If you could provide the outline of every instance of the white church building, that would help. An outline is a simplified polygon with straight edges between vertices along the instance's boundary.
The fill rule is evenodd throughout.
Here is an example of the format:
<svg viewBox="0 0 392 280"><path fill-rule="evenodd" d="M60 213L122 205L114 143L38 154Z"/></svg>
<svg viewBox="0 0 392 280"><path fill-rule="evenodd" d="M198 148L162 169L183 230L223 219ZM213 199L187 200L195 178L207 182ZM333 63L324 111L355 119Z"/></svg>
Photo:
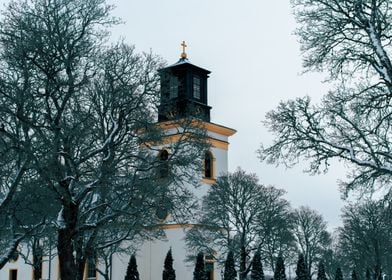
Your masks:
<svg viewBox="0 0 392 280"><path fill-rule="evenodd" d="M178 62L160 70L161 80L161 103L158 109L158 123L170 135L170 131L176 128L176 120L189 117L201 119L203 127L207 130L208 140L211 146L203 161L204 167L200 175L201 185L197 188L193 188L196 197L201 198L215 182L217 176L228 171L229 137L235 134L236 130L211 122L210 117L211 108L208 104L208 95L207 80L211 72L193 64L188 60L185 51L185 44L183 43L184 50ZM191 223L179 224L170 221L160 227L165 231L166 236L165 240L145 241L136 253L138 269L141 280L161 280L165 257L169 249L171 248L174 261L173 266L175 270L177 280L192 280L194 267L190 263L185 261L187 250L184 238L187 230L195 226ZM0 280L28 280L33 279L33 269L31 265L26 264L23 258L19 257L9 263L0 270ZM128 255L120 254L113 256L110 274L112 280L124 280L129 259ZM52 256L45 256L42 269L42 279L49 280L60 280L59 271L59 262L54 253ZM216 265L213 260L206 257L206 266L210 280L221 280L221 268ZM105 279L91 266L87 266L85 270L85 280L98 280ZM97 266L104 266L98 262Z"/></svg>

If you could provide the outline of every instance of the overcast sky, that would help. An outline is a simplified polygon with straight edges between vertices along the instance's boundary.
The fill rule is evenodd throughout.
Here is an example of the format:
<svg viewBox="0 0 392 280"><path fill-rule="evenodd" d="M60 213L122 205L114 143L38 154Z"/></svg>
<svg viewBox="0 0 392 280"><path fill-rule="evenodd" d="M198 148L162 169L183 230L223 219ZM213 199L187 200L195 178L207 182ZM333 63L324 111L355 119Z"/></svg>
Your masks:
<svg viewBox="0 0 392 280"><path fill-rule="evenodd" d="M296 26L289 0L241 0L111 0L117 7L114 13L125 21L111 31L114 40L121 37L141 51L151 51L160 55L170 64L175 63L179 58L181 51L180 43L185 40L188 46L187 51L188 57L192 63L212 71L209 80L209 104L212 108L211 117L212 122L236 129L237 133L230 139L229 162L230 172L240 167L247 171L256 173L263 184L274 185L287 191L286 197L294 206L307 205L323 214L332 229L340 224L340 210L343 205L338 189L337 178L344 179L344 169L335 165L326 175L312 176L303 173L304 165L287 170L283 167L269 166L258 161L256 151L262 141L265 145L272 142L272 136L262 124L266 112L275 108L280 101L308 95L317 100L328 91L328 85L322 83L323 75L315 73L302 74L300 47L294 32ZM0 0L0 3L7 3L7 0Z"/></svg>
<svg viewBox="0 0 392 280"><path fill-rule="evenodd" d="M114 37L122 36L141 51L151 50L164 57L170 65L178 60L181 52L180 43L185 40L188 46L187 51L188 57L192 63L212 71L209 80L209 104L213 107L211 121L233 128L239 132L230 139L229 162L230 172L240 167L247 171L256 173L263 184L274 185L287 191L286 197L294 206L307 205L323 214L331 229L340 224L340 210L343 204L338 189L337 178L344 179L344 172L336 166L325 175L313 176L303 173L304 165L288 170L283 167L268 166L259 162L256 152L261 142L271 144L272 136L262 124L266 112L275 108L280 101L309 94L315 100L319 100L321 96L327 92L328 86L322 83L324 75L313 73L300 75L303 70L299 43L293 34L296 26L289 0L278 0L272 1L250 0L243 1L233 0L144 0L140 1L124 0L111 0L117 7L115 13L125 21L124 25L117 27L113 33Z"/></svg>

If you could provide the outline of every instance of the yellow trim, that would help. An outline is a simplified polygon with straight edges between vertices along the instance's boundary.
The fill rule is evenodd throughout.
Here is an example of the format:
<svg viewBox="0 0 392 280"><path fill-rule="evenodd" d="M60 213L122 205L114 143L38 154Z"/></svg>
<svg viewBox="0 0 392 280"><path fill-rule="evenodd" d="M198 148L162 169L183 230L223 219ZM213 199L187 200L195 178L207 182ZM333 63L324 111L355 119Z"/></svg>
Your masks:
<svg viewBox="0 0 392 280"><path fill-rule="evenodd" d="M164 229L182 229L199 227L201 228L206 227L206 225L200 224L194 224L182 223L180 224L160 224L149 228L150 230L155 228ZM217 227L216 230L224 230L221 228ZM207 227L211 229L213 228L211 227ZM215 231L215 226L214 229Z"/></svg>
<svg viewBox="0 0 392 280"><path fill-rule="evenodd" d="M180 134L175 134L164 137L163 141L160 143L158 144L162 145L166 145L180 141L185 141L187 140L189 136L185 133L186 134L178 133ZM207 138L208 145L209 143L212 147L220 149L225 150L227 151L229 147L229 143L225 141L217 139L210 137Z"/></svg>
<svg viewBox="0 0 392 280"><path fill-rule="evenodd" d="M168 229L182 229L198 227L203 227L203 225L199 224L192 224L182 223L180 224L160 224L153 227L151 228Z"/></svg>
<svg viewBox="0 0 392 280"><path fill-rule="evenodd" d="M60 278L60 265L59 258L57 255L57 280L61 279Z"/></svg>
<svg viewBox="0 0 392 280"><path fill-rule="evenodd" d="M159 225L159 228L162 229L173 229L188 228L192 228L196 226L193 224L162 224L164 225Z"/></svg>
<svg viewBox="0 0 392 280"><path fill-rule="evenodd" d="M184 124L187 126L192 126L201 128L214 133L228 137L234 135L236 132L236 130L227 127L212 123L199 120L190 120L182 119L180 120L176 120L161 122L157 124L161 129L166 130L176 128L180 128ZM171 134L163 137L163 139L158 142L154 143L149 143L149 145L166 145L180 141L187 141L188 139L193 137L190 132L186 132L182 133L178 132L178 133ZM229 142L222 140L220 140L210 136L207 136L207 140L209 144L216 148L224 150L228 150Z"/></svg>
<svg viewBox="0 0 392 280"><path fill-rule="evenodd" d="M205 228L206 226L207 225L199 224L191 224L183 223L181 224L158 224L154 226L146 227L145 229L149 231L155 230L158 229L165 229L163 230L170 229L186 229L198 227L203 228ZM223 231L225 229L218 227L214 228L209 226L206 227L209 228L210 229Z"/></svg>
<svg viewBox="0 0 392 280"><path fill-rule="evenodd" d="M208 178L203 178L202 181L204 184L212 185L216 183L216 179Z"/></svg>
<svg viewBox="0 0 392 280"><path fill-rule="evenodd" d="M187 141L190 136L189 137L189 133L177 133L179 134L174 134L166 136L163 137L163 139L156 143L149 143L151 146L151 144L155 146L158 145L166 145L180 141Z"/></svg>
<svg viewBox="0 0 392 280"><path fill-rule="evenodd" d="M229 143L225 141L220 140L212 138L209 138L208 141L214 148L216 148L220 149L225 150L227 151L229 146Z"/></svg>
<svg viewBox="0 0 392 280"><path fill-rule="evenodd" d="M211 132L217 133L228 137L234 135L237 131L233 129L220 125L214 123L210 123L204 122L203 125L205 126L204 128Z"/></svg>
<svg viewBox="0 0 392 280"><path fill-rule="evenodd" d="M199 120L194 120L190 123L193 125L198 126L207 130L211 132L217 133L228 137L234 135L237 131L231 128L226 127L224 126L209 122L207 122ZM159 123L159 125L162 129L166 129L177 128L182 124L180 123L186 123L186 120L175 120L173 121L168 121Z"/></svg>

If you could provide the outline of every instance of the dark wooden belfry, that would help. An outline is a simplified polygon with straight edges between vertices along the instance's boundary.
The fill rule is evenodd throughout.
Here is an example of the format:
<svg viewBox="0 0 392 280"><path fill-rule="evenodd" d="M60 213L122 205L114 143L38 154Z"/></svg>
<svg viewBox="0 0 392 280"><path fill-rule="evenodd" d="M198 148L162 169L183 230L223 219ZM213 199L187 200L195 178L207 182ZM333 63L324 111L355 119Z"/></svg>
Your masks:
<svg viewBox="0 0 392 280"><path fill-rule="evenodd" d="M184 47L183 52L178 62L166 68L160 69L161 91L160 105L158 108L158 122L187 118L197 118L209 122L210 120L210 106L208 106L207 83L208 76L211 72L190 63L185 52L185 42L181 45Z"/></svg>

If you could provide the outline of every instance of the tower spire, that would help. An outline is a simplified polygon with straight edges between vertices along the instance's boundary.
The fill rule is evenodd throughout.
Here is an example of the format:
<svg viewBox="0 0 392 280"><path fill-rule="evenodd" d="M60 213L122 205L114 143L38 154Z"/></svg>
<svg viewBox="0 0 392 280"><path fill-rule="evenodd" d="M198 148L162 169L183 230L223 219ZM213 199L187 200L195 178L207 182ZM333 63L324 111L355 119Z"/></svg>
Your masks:
<svg viewBox="0 0 392 280"><path fill-rule="evenodd" d="M187 58L187 54L186 54L185 50L187 46L184 40L181 45L182 46L182 50L181 57L182 59L186 59Z"/></svg>

